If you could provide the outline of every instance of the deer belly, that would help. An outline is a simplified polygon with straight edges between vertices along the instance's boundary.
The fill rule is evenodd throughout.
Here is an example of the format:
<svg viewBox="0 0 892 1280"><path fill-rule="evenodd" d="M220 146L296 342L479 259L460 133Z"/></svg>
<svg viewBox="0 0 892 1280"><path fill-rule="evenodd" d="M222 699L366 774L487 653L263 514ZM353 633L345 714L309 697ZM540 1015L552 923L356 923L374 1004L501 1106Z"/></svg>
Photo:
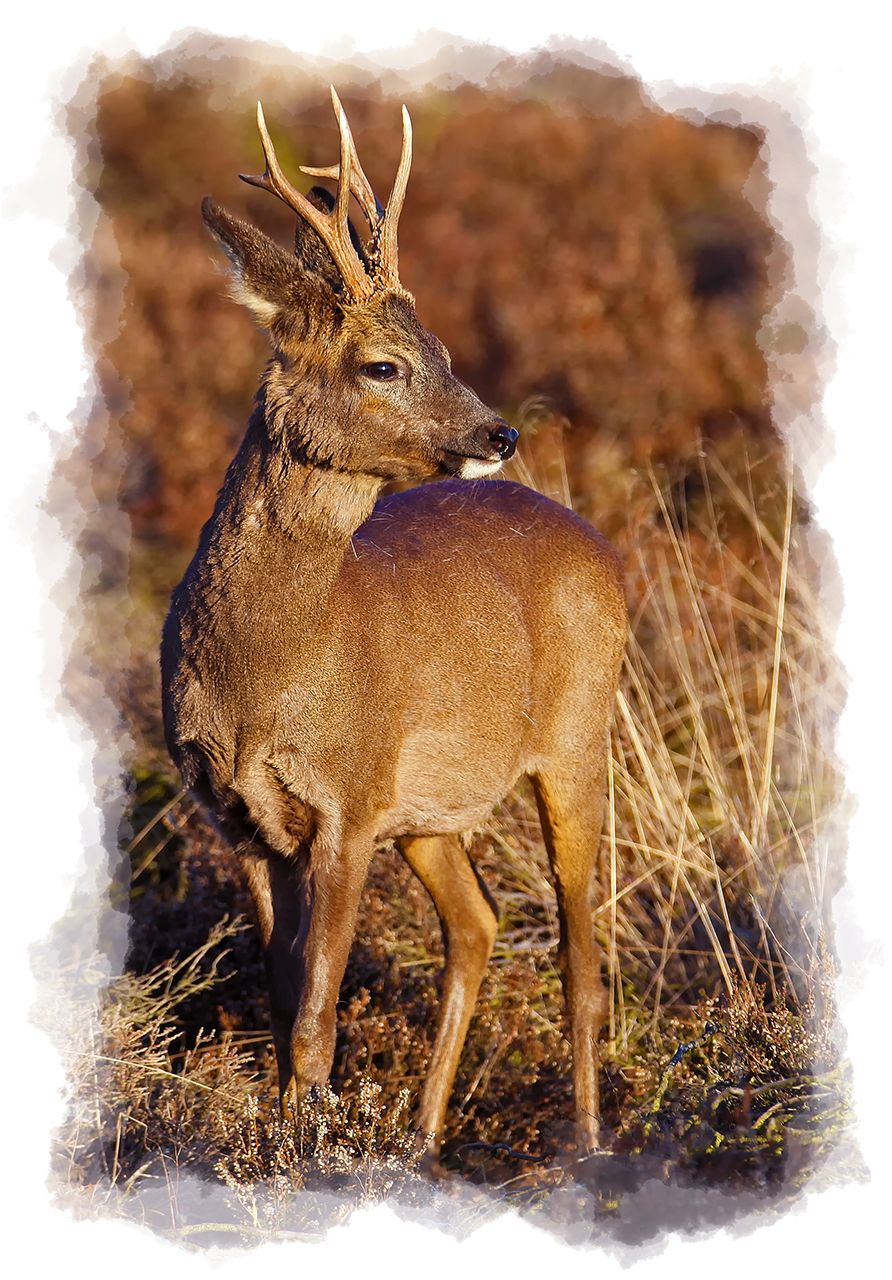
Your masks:
<svg viewBox="0 0 892 1280"><path fill-rule="evenodd" d="M418 728L406 734L399 753L393 787L393 804L382 818L380 837L393 838L402 835L443 834L468 831L482 824L524 770L519 735L510 734L511 743L490 741L484 733L451 735L440 727L436 730Z"/></svg>

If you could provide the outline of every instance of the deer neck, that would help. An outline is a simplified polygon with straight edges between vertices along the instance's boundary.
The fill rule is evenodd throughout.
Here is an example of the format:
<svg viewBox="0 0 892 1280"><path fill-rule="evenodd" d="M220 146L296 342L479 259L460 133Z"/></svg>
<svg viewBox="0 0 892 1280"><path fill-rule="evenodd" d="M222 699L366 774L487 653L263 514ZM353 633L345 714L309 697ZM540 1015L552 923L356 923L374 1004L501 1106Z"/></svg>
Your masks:
<svg viewBox="0 0 892 1280"><path fill-rule="evenodd" d="M214 596L228 598L254 631L267 618L272 626L281 627L286 617L290 629L313 630L325 616L325 606L351 544L351 537L372 511L383 482L377 477L343 472L308 462L271 439L260 405L230 470L208 531L203 568L213 577ZM275 607L280 596L282 613Z"/></svg>

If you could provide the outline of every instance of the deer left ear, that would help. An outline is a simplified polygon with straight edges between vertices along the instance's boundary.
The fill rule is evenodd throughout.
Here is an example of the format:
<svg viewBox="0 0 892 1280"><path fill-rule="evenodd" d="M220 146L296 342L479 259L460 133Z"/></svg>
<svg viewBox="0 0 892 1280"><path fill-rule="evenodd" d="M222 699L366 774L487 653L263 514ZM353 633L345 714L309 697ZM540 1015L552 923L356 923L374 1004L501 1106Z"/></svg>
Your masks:
<svg viewBox="0 0 892 1280"><path fill-rule="evenodd" d="M206 197L202 204L202 215L206 225L220 245L230 262L231 292L234 299L246 306L263 326L269 328L285 308L294 306L302 275L299 263L276 243L257 229L235 217L215 204L211 197Z"/></svg>

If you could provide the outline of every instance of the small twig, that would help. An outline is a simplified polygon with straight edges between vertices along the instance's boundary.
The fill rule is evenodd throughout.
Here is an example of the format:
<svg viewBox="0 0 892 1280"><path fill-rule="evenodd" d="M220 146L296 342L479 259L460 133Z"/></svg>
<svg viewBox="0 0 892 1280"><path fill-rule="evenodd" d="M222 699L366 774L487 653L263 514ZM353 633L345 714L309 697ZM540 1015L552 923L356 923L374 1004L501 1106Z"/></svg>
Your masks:
<svg viewBox="0 0 892 1280"><path fill-rule="evenodd" d="M746 1086L729 1086L713 1099L713 1106L717 1104L727 1097L744 1097L748 1090L750 1098L755 1098L767 1093L781 1089L796 1086L805 1087L815 1082L815 1077L799 1076L768 1082L756 1087Z"/></svg>
<svg viewBox="0 0 892 1280"><path fill-rule="evenodd" d="M667 1089L672 1071L685 1054L715 1034L719 1028L716 1024L707 1023L702 1034L694 1040L682 1044L676 1051L662 1074L650 1113L652 1115L656 1115L662 1105L664 1096Z"/></svg>
<svg viewBox="0 0 892 1280"><path fill-rule="evenodd" d="M242 1101L234 1095L192 1079L184 1075L167 1071L147 1064L142 1064L132 1060L128 1060L76 1050L77 1056L89 1057L95 1061L103 1061L114 1064L124 1066L133 1070L147 1072L152 1075L168 1078L209 1092L219 1094L232 1102Z"/></svg>
<svg viewBox="0 0 892 1280"><path fill-rule="evenodd" d="M754 1132L764 1125L770 1117L785 1105L782 1101L778 1101L769 1108L753 1122L752 1127Z"/></svg>
<svg viewBox="0 0 892 1280"><path fill-rule="evenodd" d="M539 1156L533 1156L527 1153L516 1150L507 1143L488 1143L481 1141L477 1142L464 1144L453 1153L460 1157L464 1166L464 1160L460 1153L469 1150L481 1149L493 1153L502 1152L510 1158L524 1160L530 1163L541 1163L551 1158L553 1153L547 1152Z"/></svg>
<svg viewBox="0 0 892 1280"><path fill-rule="evenodd" d="M667 1068L667 1072L673 1068L681 1059L686 1053L716 1033L718 1026L713 1024L707 1023L702 1034L694 1040L682 1044L676 1051L669 1063Z"/></svg>

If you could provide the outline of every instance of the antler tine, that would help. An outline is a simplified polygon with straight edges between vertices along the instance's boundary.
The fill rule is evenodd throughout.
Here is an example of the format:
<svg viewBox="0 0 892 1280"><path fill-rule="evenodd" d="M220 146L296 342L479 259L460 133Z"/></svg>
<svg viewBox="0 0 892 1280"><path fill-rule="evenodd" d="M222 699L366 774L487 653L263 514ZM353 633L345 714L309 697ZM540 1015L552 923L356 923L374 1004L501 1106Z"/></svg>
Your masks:
<svg viewBox="0 0 892 1280"><path fill-rule="evenodd" d="M348 125L346 135L341 127L341 168L347 175L347 183L339 182L337 204L332 214L322 213L288 182L281 170L265 122L262 106L258 101L257 122L266 161L266 170L262 176L238 175L242 180L274 194L316 230L331 254L349 292L358 299L370 294L372 284L350 240L347 224L347 204L349 197L350 171L350 149L353 145Z"/></svg>
<svg viewBox="0 0 892 1280"><path fill-rule="evenodd" d="M262 105L258 100L257 107L257 123L266 162L266 168L264 174L257 176L238 174L241 180L270 192L279 198L294 211L307 218L322 235L321 228L317 225L321 214L312 206L308 206L313 215L304 207L310 204L286 179L278 163L274 148L266 126Z"/></svg>
<svg viewBox="0 0 892 1280"><path fill-rule="evenodd" d="M374 228L384 216L384 210L361 170L357 173L354 169L351 173L351 191L358 201L371 227ZM339 180L340 164L324 167L300 166L300 171L310 176ZM354 166L357 161L354 156Z"/></svg>
<svg viewBox="0 0 892 1280"><path fill-rule="evenodd" d="M384 214L384 210L377 198L361 166L347 118L335 89L331 86L332 101L341 131L342 141L346 133L349 144L350 162L349 187L362 208L370 227L374 231ZM341 165L332 165L324 168L307 166L300 166L302 172L312 176L323 177L340 181Z"/></svg>
<svg viewBox="0 0 892 1280"><path fill-rule="evenodd" d="M347 118L334 87L330 86L332 101L338 123L340 143L340 174L338 180L335 208L333 212L339 237L344 241L349 240L348 219L349 201L353 166L352 160L356 150Z"/></svg>
<svg viewBox="0 0 892 1280"><path fill-rule="evenodd" d="M380 250L382 264L393 281L398 284L398 261L397 228L405 197L411 164L412 154L412 131L411 120L407 109L404 104L402 108L403 134L401 155L397 172L380 232Z"/></svg>

